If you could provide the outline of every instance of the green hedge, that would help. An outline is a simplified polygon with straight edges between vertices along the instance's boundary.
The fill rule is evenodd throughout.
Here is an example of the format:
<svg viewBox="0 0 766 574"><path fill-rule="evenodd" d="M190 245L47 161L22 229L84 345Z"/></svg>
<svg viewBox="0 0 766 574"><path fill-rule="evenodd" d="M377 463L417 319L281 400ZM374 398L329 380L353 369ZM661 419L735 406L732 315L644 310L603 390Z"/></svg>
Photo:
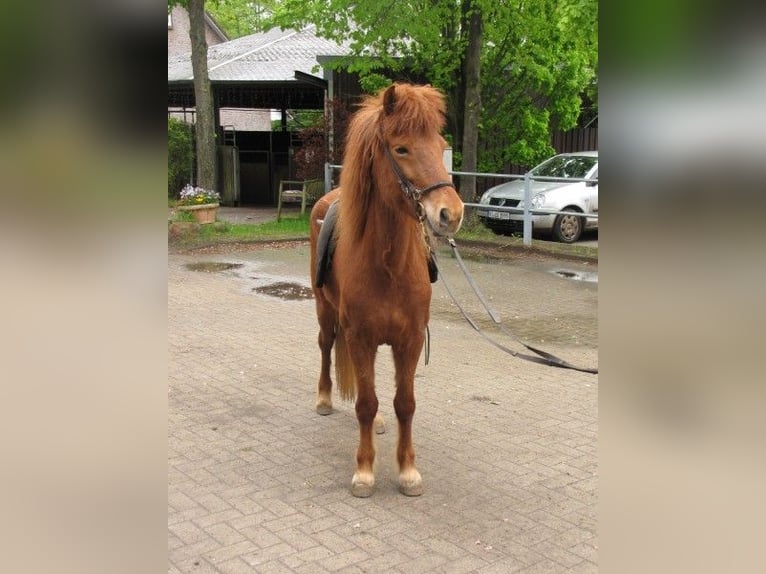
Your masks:
<svg viewBox="0 0 766 574"><path fill-rule="evenodd" d="M191 182L194 156L194 151L191 125L172 118L168 118L168 197L176 197L184 185Z"/></svg>

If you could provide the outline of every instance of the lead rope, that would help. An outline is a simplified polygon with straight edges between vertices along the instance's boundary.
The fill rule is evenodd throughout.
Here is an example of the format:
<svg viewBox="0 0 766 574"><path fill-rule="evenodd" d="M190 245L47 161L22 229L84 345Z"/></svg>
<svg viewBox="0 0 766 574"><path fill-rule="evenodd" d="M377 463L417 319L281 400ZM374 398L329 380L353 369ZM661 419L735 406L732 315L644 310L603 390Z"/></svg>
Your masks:
<svg viewBox="0 0 766 574"><path fill-rule="evenodd" d="M435 255L433 251L425 225L426 216L423 204L418 200L415 205L415 211L421 227L423 239L427 250L426 254L427 258L427 264L433 261L435 266ZM425 366L429 365L430 349L430 329L428 323L426 326L426 335L424 352L425 356ZM431 272L429 267L429 277Z"/></svg>
<svg viewBox="0 0 766 574"><path fill-rule="evenodd" d="M454 239L448 238L447 240L457 261L460 268L474 292L495 324L507 335L526 348L539 356L527 355L511 349L494 340L481 330L478 325L468 315L459 303L447 284L443 273L438 273L447 292L463 316L476 332L493 345L515 357L536 363L579 371L592 374L597 374L599 369L578 367L549 353L531 346L518 339L515 335L502 324L498 315L489 305L467 269L457 249Z"/></svg>

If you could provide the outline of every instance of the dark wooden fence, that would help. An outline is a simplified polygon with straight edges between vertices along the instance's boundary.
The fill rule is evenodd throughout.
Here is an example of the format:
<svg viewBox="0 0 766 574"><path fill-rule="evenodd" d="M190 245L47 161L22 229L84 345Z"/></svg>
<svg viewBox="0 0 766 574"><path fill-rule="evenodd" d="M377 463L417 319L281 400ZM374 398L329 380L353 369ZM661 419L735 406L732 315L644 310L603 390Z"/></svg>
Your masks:
<svg viewBox="0 0 766 574"><path fill-rule="evenodd" d="M581 151L598 150L598 128L594 127L576 128L571 130L554 132L551 138L551 144L557 154ZM476 185L477 202L483 192L496 185L509 181L508 179L504 179L487 177L477 178ZM527 166L519 164L509 164L504 167L501 173L514 174L524 174L535 165Z"/></svg>
<svg viewBox="0 0 766 574"><path fill-rule="evenodd" d="M556 153L562 153L593 150L598 150L598 128L577 128L563 132L555 132L552 136L552 146L556 151Z"/></svg>

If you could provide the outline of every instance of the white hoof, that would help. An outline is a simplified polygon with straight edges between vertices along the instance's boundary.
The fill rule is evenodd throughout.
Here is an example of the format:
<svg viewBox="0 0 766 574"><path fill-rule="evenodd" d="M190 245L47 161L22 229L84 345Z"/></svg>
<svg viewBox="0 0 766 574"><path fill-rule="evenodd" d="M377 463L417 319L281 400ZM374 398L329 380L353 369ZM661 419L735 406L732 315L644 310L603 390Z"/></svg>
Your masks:
<svg viewBox="0 0 766 574"><path fill-rule="evenodd" d="M374 421L374 428L376 434L384 434L386 430L386 426L384 418L380 414L376 414Z"/></svg>
<svg viewBox="0 0 766 574"><path fill-rule="evenodd" d="M351 491L353 496L361 498L365 498L370 496L374 493L375 479L373 473L364 473L356 472L352 479Z"/></svg>
<svg viewBox="0 0 766 574"><path fill-rule="evenodd" d="M317 403L316 408L316 412L321 415L326 416L324 415L329 415L333 412L333 408L332 404L321 403Z"/></svg>
<svg viewBox="0 0 766 574"><path fill-rule="evenodd" d="M400 492L407 496L418 496L422 495L424 490L421 475L415 468L412 468L399 474L399 488Z"/></svg>

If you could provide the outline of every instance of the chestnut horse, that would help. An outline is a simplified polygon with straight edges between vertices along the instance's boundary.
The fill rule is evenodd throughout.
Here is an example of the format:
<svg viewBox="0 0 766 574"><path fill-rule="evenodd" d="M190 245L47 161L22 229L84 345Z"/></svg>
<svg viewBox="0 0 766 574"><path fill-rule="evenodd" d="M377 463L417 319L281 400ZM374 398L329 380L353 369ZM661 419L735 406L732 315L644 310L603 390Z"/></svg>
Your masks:
<svg viewBox="0 0 766 574"><path fill-rule="evenodd" d="M355 401L360 436L351 488L353 496L364 497L372 495L375 481L373 469L375 454L373 427L378 408L374 376L375 359L379 345L391 345L396 374L394 405L399 429L397 453L400 492L413 497L423 493L421 476L415 466L411 424L415 410L414 376L425 339L432 290L429 275L430 240L426 234L449 237L460 228L464 208L442 160L446 143L441 134L444 124L445 104L443 94L429 86L395 84L375 96L367 97L350 122L339 187L322 197L311 210L311 277L320 329L318 339L321 355L321 368L317 387L316 410L324 416L332 412L331 350L335 344L336 377L341 398ZM334 253L317 286L319 232L330 205L339 199L333 237Z"/></svg>

